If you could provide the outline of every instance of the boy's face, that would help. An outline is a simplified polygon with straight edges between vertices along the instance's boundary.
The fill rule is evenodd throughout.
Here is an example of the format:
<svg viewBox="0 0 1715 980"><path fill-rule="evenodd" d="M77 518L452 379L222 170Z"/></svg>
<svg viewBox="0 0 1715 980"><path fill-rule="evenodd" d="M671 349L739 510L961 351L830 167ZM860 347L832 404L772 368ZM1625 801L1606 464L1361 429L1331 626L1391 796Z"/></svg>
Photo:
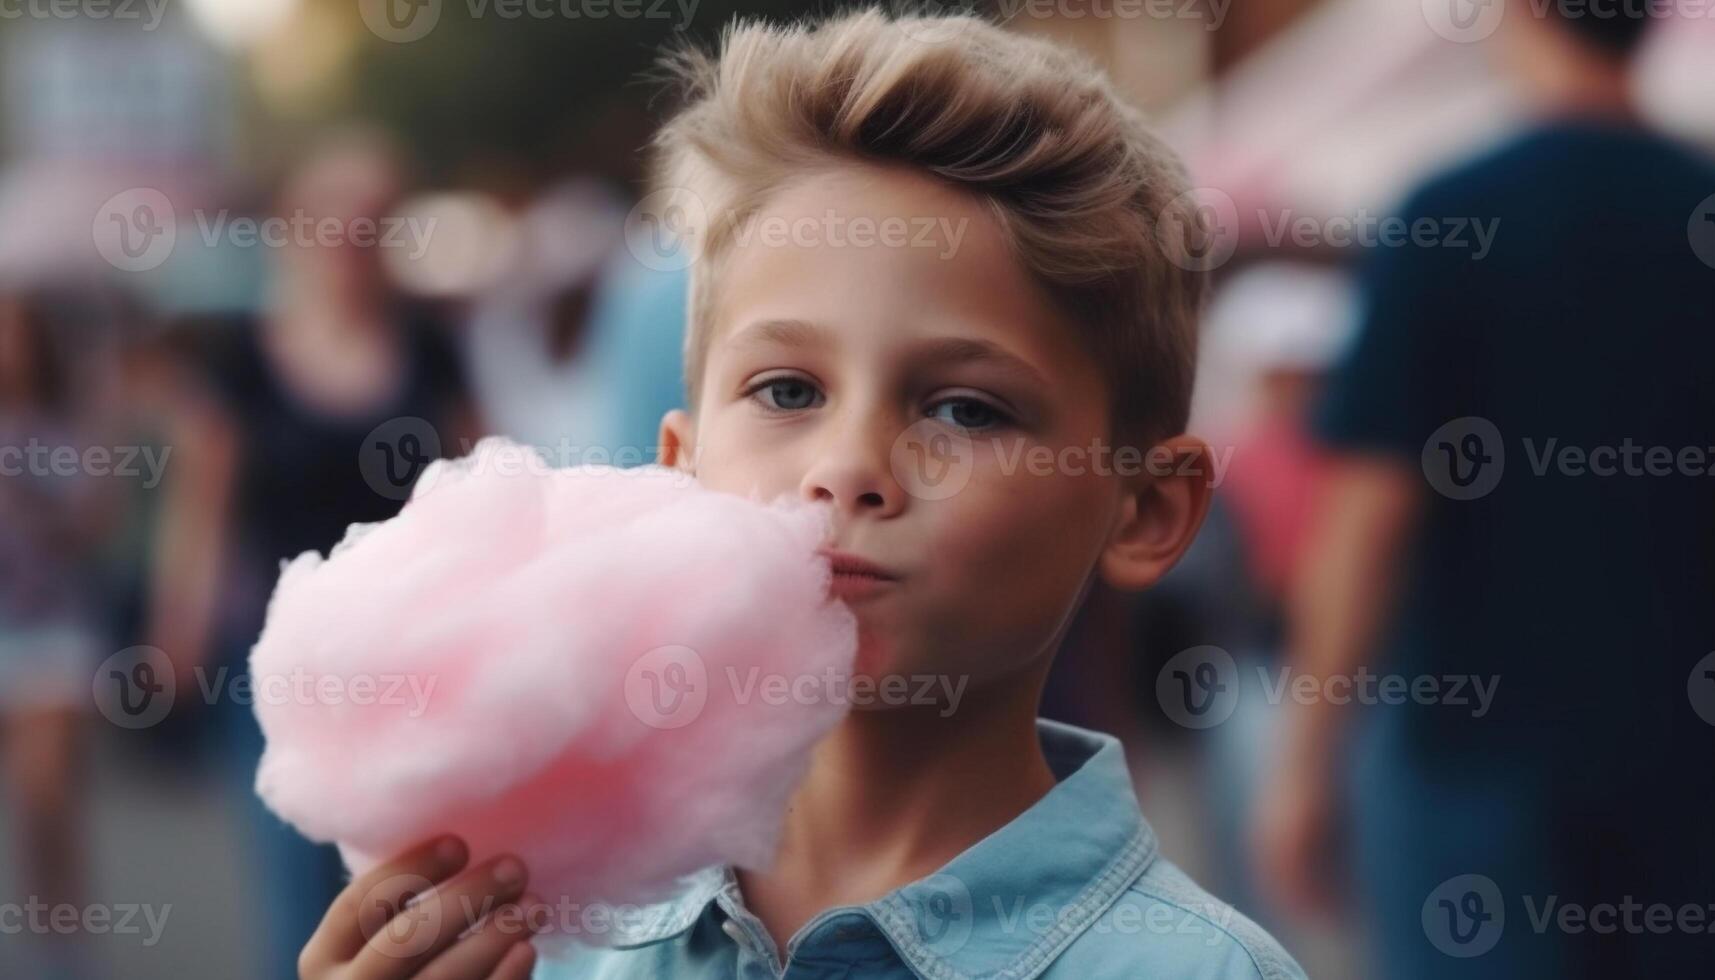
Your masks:
<svg viewBox="0 0 1715 980"><path fill-rule="evenodd" d="M687 447L675 460L709 488L772 499L783 494L833 505L835 526L828 546L880 564L896 578L845 596L860 621L859 671L872 676L941 674L967 678L974 686L1036 662L1052 648L1113 529L1123 496L1119 480L1089 450L1109 440L1108 389L1099 365L1015 261L994 218L977 199L910 171L853 166L803 179L777 192L723 260L697 414L673 412L664 421L663 444Z"/></svg>

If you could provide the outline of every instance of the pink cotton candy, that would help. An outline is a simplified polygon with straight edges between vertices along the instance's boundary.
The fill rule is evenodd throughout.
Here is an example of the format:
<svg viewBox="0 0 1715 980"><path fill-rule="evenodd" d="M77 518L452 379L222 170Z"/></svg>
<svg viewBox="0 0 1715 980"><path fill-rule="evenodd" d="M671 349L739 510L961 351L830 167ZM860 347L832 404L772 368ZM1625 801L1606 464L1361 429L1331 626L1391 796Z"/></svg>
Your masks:
<svg viewBox="0 0 1715 980"><path fill-rule="evenodd" d="M763 868L771 861L788 795L807 769L810 748L841 719L847 705L803 683L787 701L762 698L749 678L849 677L858 640L851 609L827 598L828 566L815 549L827 539L829 514L823 507L788 501L766 503L702 488L683 472L661 467L550 469L532 449L488 438L467 459L430 465L399 515L383 523L352 526L327 559L311 551L284 565L250 662L257 715L267 740L256 789L273 810L312 840L337 843L354 874L433 834L455 833L469 841L474 861L506 851L523 857L531 872L530 890L552 903L643 903L666 896L681 876L714 863Z"/></svg>

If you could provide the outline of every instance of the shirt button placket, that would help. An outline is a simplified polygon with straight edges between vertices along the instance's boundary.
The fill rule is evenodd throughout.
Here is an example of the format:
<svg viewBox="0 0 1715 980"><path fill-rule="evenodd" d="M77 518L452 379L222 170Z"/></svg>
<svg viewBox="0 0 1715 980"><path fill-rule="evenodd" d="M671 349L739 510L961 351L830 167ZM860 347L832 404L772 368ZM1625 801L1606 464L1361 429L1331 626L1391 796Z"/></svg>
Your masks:
<svg viewBox="0 0 1715 980"><path fill-rule="evenodd" d="M756 948L749 934L738 921L728 918L722 922L721 929L737 946L737 968L736 975L744 980L775 980L775 972Z"/></svg>

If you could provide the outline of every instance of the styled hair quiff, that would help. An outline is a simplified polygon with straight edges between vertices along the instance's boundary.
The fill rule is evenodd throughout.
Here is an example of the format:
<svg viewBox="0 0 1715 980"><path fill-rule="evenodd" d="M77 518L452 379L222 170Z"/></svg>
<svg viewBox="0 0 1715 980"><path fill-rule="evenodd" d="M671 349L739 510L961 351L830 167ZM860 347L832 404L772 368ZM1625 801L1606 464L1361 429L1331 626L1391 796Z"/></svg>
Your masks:
<svg viewBox="0 0 1715 980"><path fill-rule="evenodd" d="M1076 53L973 17L891 17L874 8L814 24L783 26L743 21L727 26L717 57L693 48L670 54L663 64L682 89L683 104L653 139L651 201L688 193L702 225L686 229L698 253L691 280L684 358L688 407L695 413L707 354L718 271L738 227L792 178L847 163L904 163L987 201L1021 264L1076 329L1108 376L1115 441L1145 443L1184 431L1189 413L1199 314L1206 290L1205 273L1173 246L1196 223L1185 174L1176 157L1114 89L1101 70Z"/></svg>

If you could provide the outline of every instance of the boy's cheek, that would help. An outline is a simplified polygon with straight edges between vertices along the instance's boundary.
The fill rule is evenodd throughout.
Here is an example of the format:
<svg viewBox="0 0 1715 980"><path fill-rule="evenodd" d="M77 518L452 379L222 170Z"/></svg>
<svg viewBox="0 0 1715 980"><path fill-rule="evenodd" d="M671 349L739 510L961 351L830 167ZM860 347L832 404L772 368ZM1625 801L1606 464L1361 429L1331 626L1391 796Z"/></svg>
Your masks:
<svg viewBox="0 0 1715 980"><path fill-rule="evenodd" d="M759 494L763 499L772 499L783 494L797 494L801 480L792 475L793 460L783 447L761 444L741 434L714 431L706 434L695 457L697 481L706 488L739 495Z"/></svg>

